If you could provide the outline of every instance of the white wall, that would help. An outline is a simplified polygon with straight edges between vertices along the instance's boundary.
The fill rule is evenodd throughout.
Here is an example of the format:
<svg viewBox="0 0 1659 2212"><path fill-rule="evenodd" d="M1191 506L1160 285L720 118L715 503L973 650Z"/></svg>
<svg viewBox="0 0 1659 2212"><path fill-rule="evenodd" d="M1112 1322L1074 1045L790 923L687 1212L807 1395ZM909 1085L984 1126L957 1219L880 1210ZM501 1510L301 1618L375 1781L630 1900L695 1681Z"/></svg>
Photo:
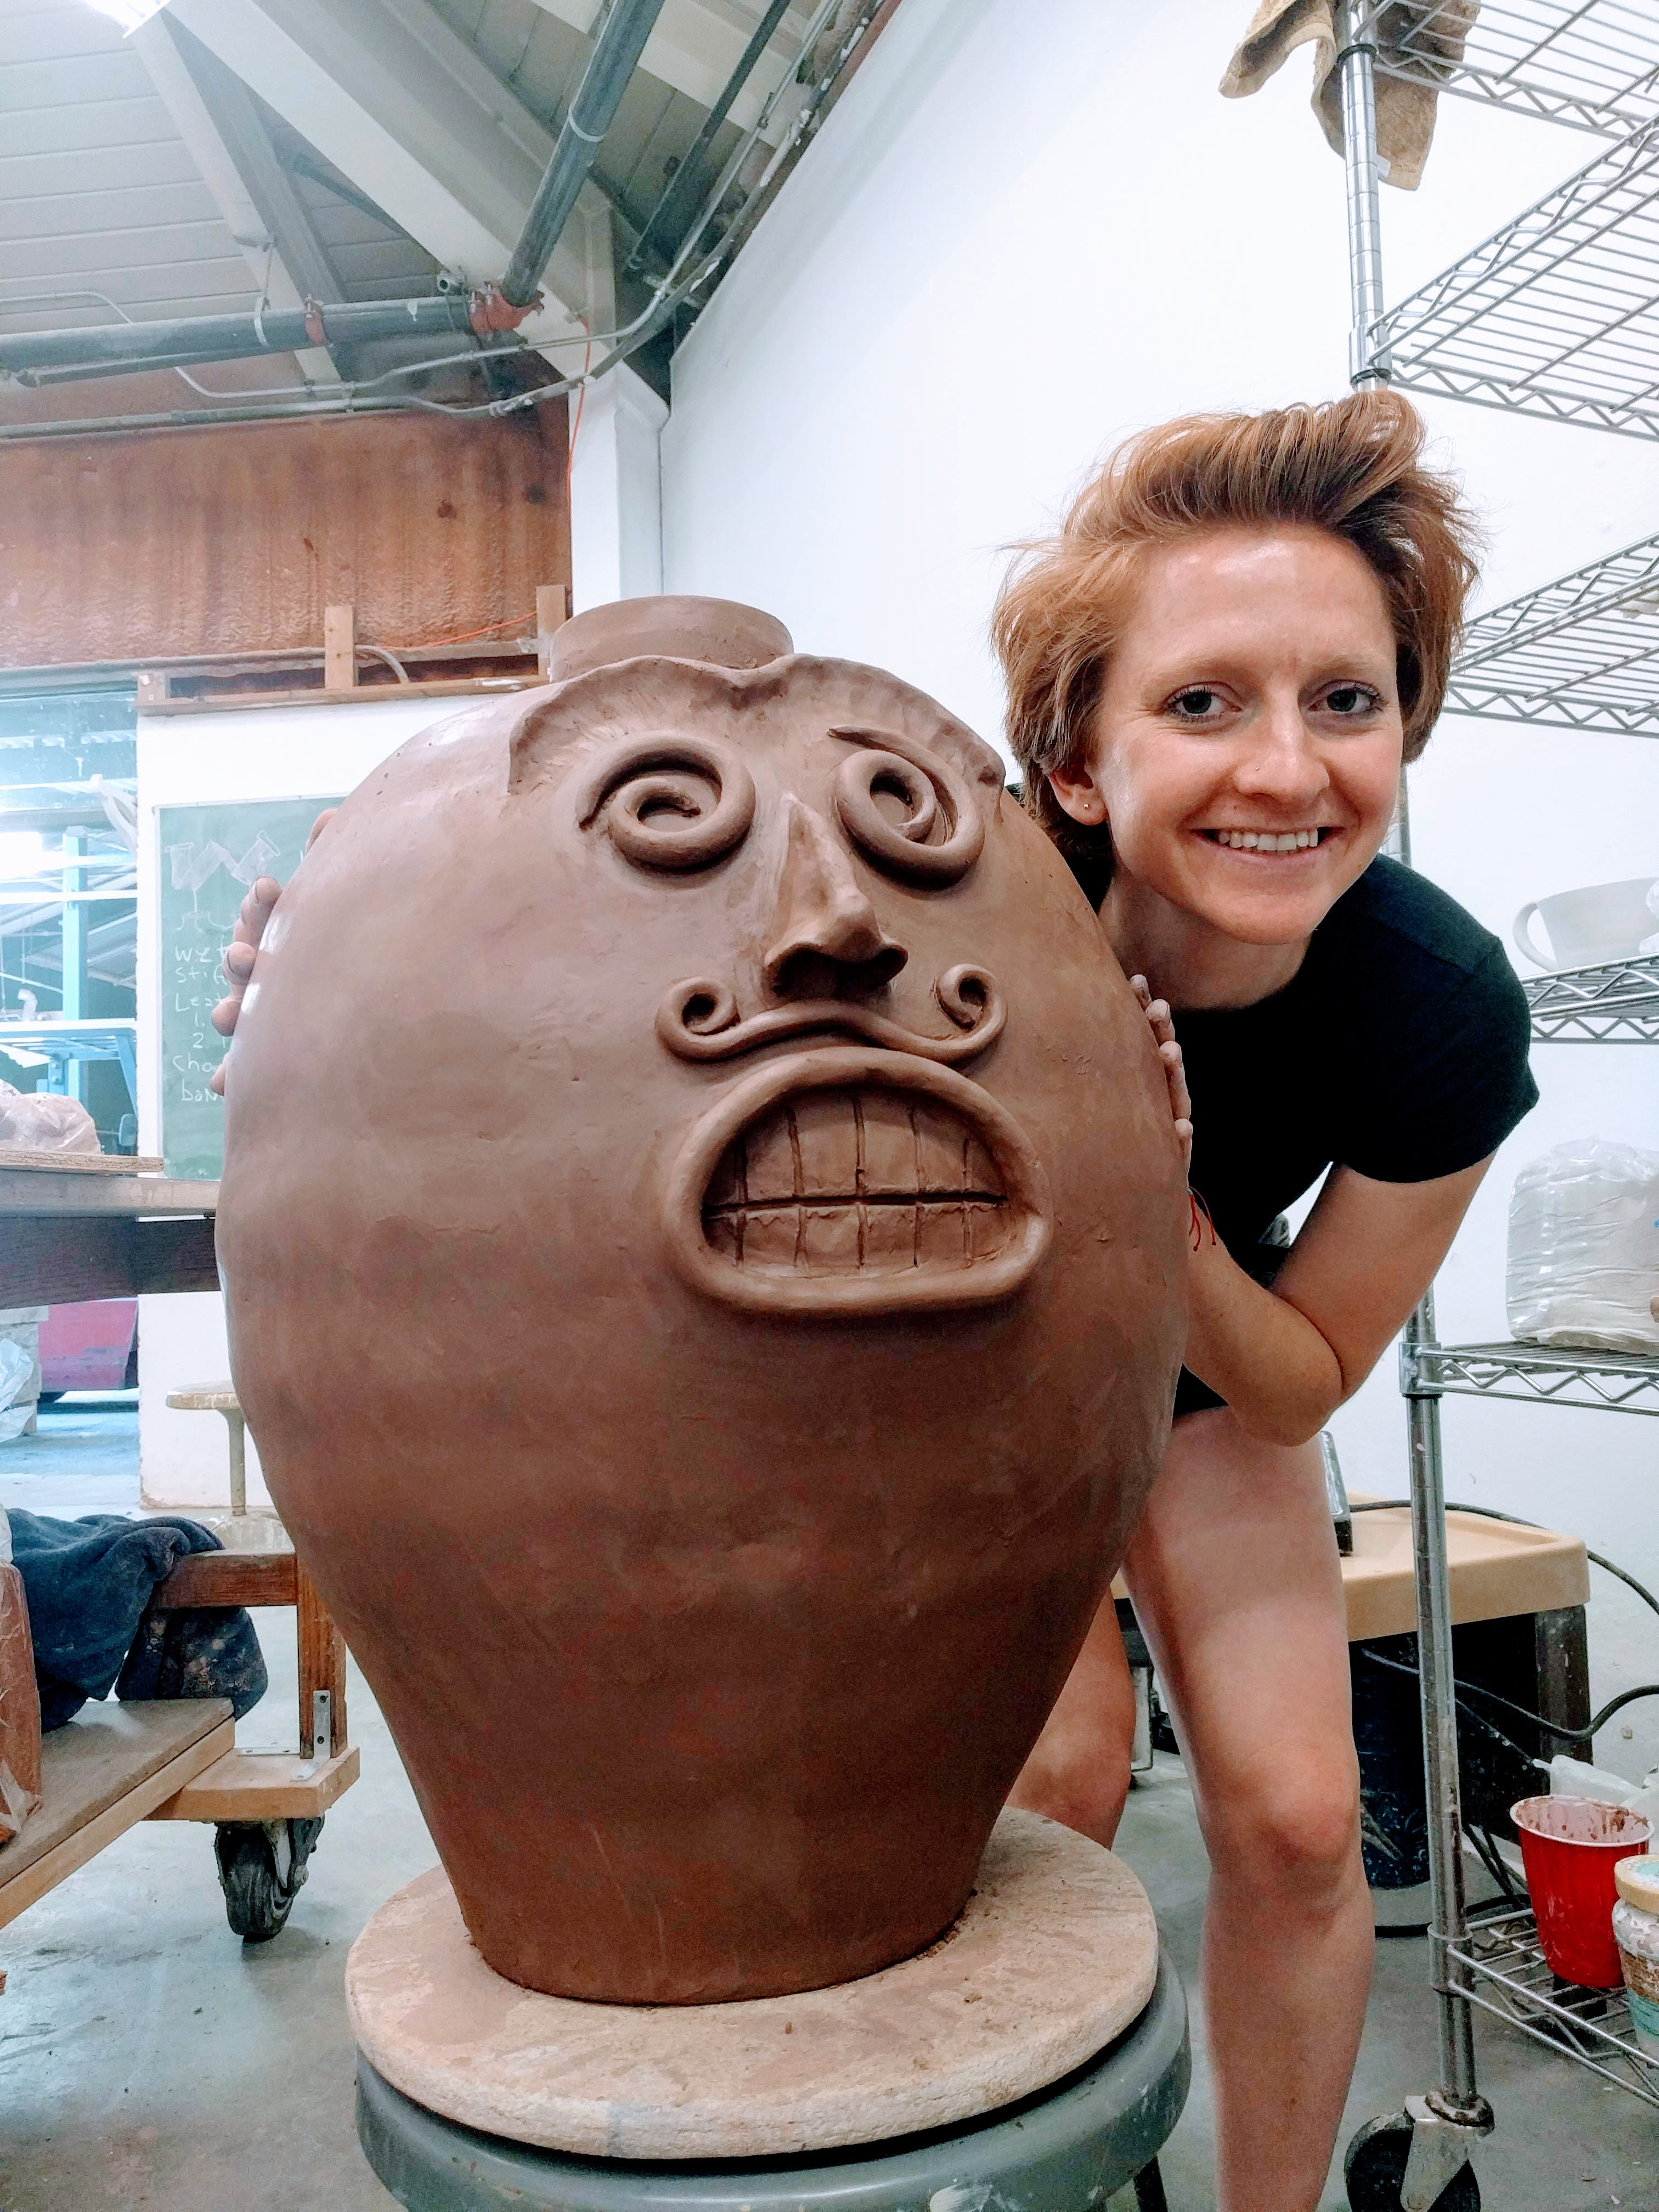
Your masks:
<svg viewBox="0 0 1659 2212"><path fill-rule="evenodd" d="M1262 406L1344 388L1347 310L1342 174L1307 112L1307 54L1254 100L1224 103L1213 88L1249 12L1239 0L1141 9L1058 0L907 0L675 362L674 410L662 441L665 587L750 599L785 618L802 647L872 659L925 685L989 736L998 735L1002 699L983 635L1002 544L1046 526L1091 458L1133 427L1193 408ZM1529 896L1659 868L1659 744L1448 721L1413 781L1417 861L1497 931ZM1485 600L1501 600L1659 528L1659 447L1440 402L1424 410L1492 528ZM1659 1585L1659 1434L1639 1419L1446 1401L1450 1492L1569 1527ZM1553 1143L1592 1130L1659 1147L1659 1052L1551 1046L1535 1056L1543 1103L1502 1153L1441 1279L1439 1318L1448 1340L1501 1336L1507 1194L1517 1165ZM1422 191L1383 194L1388 295L1397 298L1596 154L1596 140L1448 100ZM1351 1482L1390 1495L1404 1492L1403 1419L1389 1359L1335 1424ZM1659 1678L1659 1623L1598 1576L1592 1638L1598 1687ZM1659 1759L1659 1705L1603 1736L1601 1756L1633 1771Z"/></svg>
<svg viewBox="0 0 1659 2212"><path fill-rule="evenodd" d="M473 702L465 697L399 701L392 692L349 704L249 709L184 716L140 716L137 741L139 818L137 967L139 1151L161 1152L158 807L337 793L354 787L408 737ZM168 1391L222 1379L229 1372L222 1300L218 1293L151 1295L140 1300L140 1470L143 1503L149 1508L222 1509L228 1503L228 1452L224 1423L217 1414L171 1411L164 1403ZM248 1454L249 1503L257 1509L271 1510L251 1437Z"/></svg>
<svg viewBox="0 0 1659 2212"><path fill-rule="evenodd" d="M571 483L572 592L573 613L623 598L653 594L663 591L659 441L668 410L655 392L625 365L587 389L572 411Z"/></svg>

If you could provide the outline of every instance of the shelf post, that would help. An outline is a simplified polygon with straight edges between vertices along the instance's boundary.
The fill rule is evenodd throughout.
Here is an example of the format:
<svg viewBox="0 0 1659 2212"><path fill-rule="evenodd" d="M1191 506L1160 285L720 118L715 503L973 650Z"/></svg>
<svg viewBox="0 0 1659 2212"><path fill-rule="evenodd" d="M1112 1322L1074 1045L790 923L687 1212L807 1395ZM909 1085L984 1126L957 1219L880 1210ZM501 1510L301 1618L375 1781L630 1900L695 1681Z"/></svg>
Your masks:
<svg viewBox="0 0 1659 2212"><path fill-rule="evenodd" d="M1343 124L1352 316L1349 350L1350 381L1357 390L1374 388L1388 380L1387 359L1372 360L1370 332L1383 310L1375 91L1375 0L1340 0L1336 21L1338 72Z"/></svg>
<svg viewBox="0 0 1659 2212"><path fill-rule="evenodd" d="M89 841L84 830L68 830L62 834L64 904L61 925L62 984L61 1012L64 1019L80 1021L86 1013L87 944L87 908L82 897L88 880L82 860ZM76 1056L66 1060L62 1088L72 1099L83 1100L86 1088L83 1062Z"/></svg>
<svg viewBox="0 0 1659 2212"><path fill-rule="evenodd" d="M1406 1324L1401 1357L1401 1382L1407 1401L1431 1911L1431 1944L1440 2002L1441 2089L1436 2102L1443 2118L1483 2132L1491 2125L1490 2108L1477 2093L1471 2004L1452 1992L1468 1988L1468 1970L1449 1954L1467 1941L1467 1915L1461 1829L1458 1749L1438 1384L1422 1377L1418 1353L1436 1340L1433 1291L1430 1289Z"/></svg>

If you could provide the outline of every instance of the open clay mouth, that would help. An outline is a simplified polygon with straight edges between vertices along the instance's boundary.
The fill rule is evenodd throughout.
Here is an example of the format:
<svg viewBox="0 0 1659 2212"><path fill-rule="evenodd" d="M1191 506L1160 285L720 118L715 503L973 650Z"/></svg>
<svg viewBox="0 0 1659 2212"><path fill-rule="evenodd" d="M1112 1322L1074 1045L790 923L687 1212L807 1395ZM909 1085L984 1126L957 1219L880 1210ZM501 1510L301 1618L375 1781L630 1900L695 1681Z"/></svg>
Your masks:
<svg viewBox="0 0 1659 2212"><path fill-rule="evenodd" d="M1030 1276L1050 1235L1046 1180L1024 1130L981 1086L951 1070L906 1054L854 1047L794 1054L752 1071L695 1125L670 1174L666 1222L671 1255L683 1274L711 1295L756 1311L828 1314L975 1305L1007 1296Z"/></svg>
<svg viewBox="0 0 1659 2212"><path fill-rule="evenodd" d="M842 1276L969 1267L1005 1249L1010 1232L1010 1209L1003 1177L987 1145L954 1111L929 1097L878 1089L820 1091L779 1102L738 1133L721 1155L703 1203L703 1232L709 1247L735 1267Z"/></svg>

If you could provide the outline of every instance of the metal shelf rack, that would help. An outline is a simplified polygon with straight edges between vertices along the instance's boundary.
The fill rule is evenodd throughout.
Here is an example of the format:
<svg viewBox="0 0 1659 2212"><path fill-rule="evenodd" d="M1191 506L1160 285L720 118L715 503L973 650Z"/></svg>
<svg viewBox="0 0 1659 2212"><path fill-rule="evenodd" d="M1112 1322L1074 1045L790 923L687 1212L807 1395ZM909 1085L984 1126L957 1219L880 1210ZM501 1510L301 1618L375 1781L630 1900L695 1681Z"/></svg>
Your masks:
<svg viewBox="0 0 1659 2212"><path fill-rule="evenodd" d="M1627 0L1510 0L1471 10L1466 0L1340 0L1336 27L1349 228L1352 380L1360 388L1390 382L1518 412L1647 437L1659 435L1659 9ZM1659 1358L1510 1343L1445 1346L1437 1342L1431 1290L1407 1324L1401 1355L1401 1389L1407 1402L1439 2058L1437 2085L1360 2131L1349 2149L1351 2193L1388 2134L1407 2132L1404 2200L1414 2205L1479 2204L1468 2152L1494 2124L1477 2079L1472 2018L1479 2007L1656 2106L1659 2074L1636 2048L1620 1997L1558 1987L1543 1960L1529 1911L1468 1920L1464 1887L1440 1407L1448 1394L1659 1414ZM1571 179L1389 313L1383 311L1374 83L1377 71L1595 131L1626 134ZM1654 538L1483 616L1470 629L1447 702L1455 712L1573 730L1659 736L1659 538ZM1534 1042L1659 1042L1659 955L1540 976L1526 985ZM1409 826L1402 790L1400 852L1409 861Z"/></svg>
<svg viewBox="0 0 1659 2212"><path fill-rule="evenodd" d="M1425 1342L1401 1349L1401 1391L1407 1396L1426 1391L1659 1416L1659 1356L1583 1351L1509 1340L1451 1346Z"/></svg>
<svg viewBox="0 0 1659 2212"><path fill-rule="evenodd" d="M1394 385L1522 414L1645 438L1659 436L1659 115L1655 115L1393 309L1368 319L1360 344L1365 368Z"/></svg>
<svg viewBox="0 0 1659 2212"><path fill-rule="evenodd" d="M1468 626L1449 689L1447 709L1474 717L1600 734L1659 736L1659 535L1648 538L1481 615Z"/></svg>
<svg viewBox="0 0 1659 2212"><path fill-rule="evenodd" d="M1650 8L1626 0L1588 0L1565 7L1556 0L1486 0L1474 17L1465 0L1379 0L1364 9L1360 30L1379 39L1376 73L1603 136L1620 136L1659 111L1659 26Z"/></svg>
<svg viewBox="0 0 1659 2212"><path fill-rule="evenodd" d="M1529 1004L1534 1042L1659 1043L1659 955L1649 954L1625 961L1549 974L1522 984Z"/></svg>
<svg viewBox="0 0 1659 2212"><path fill-rule="evenodd" d="M1565 2051L1610 2082L1659 2108L1659 2063L1644 2055L1635 2040L1623 1991L1597 1991L1558 1984L1538 1945L1534 1919L1530 1910L1520 1909L1479 1919L1461 1944L1448 1947L1447 1955L1465 1975L1465 2000L1547 2045Z"/></svg>

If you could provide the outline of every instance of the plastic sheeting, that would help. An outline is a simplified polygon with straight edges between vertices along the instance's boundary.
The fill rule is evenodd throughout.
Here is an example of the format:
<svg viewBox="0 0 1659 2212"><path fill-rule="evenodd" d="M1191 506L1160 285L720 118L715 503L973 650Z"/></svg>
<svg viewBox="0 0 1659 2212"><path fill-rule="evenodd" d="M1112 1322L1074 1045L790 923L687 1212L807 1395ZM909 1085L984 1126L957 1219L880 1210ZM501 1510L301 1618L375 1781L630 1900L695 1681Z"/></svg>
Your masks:
<svg viewBox="0 0 1659 2212"><path fill-rule="evenodd" d="M1510 1211L1507 1281L1508 1318L1513 1336L1543 1344L1647 1353L1659 1352L1659 1325L1651 1304L1659 1292L1659 1153L1587 1137L1558 1146L1524 1166L1516 1178Z"/></svg>

